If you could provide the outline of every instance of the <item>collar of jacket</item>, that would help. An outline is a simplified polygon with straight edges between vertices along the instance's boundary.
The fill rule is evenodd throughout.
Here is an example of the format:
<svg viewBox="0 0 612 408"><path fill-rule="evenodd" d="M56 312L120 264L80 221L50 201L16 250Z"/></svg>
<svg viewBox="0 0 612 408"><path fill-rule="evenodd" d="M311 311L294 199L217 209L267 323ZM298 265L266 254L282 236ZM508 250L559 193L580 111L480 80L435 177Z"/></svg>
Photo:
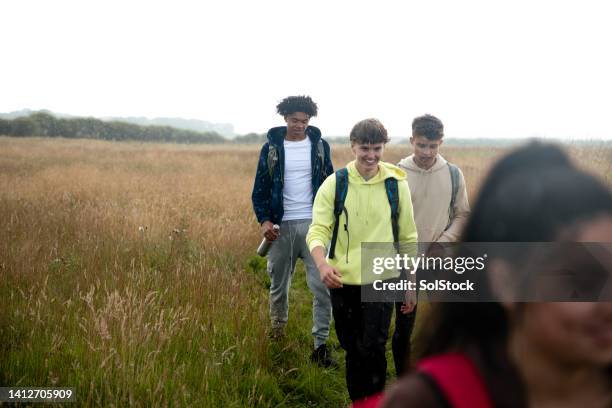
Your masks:
<svg viewBox="0 0 612 408"><path fill-rule="evenodd" d="M279 127L275 127L270 129L267 134L267 138L269 142L275 145L282 146L286 135L287 130L287 126L281 126ZM321 130L314 126L308 126L305 131L306 134L310 139L313 144L316 144L321 137Z"/></svg>

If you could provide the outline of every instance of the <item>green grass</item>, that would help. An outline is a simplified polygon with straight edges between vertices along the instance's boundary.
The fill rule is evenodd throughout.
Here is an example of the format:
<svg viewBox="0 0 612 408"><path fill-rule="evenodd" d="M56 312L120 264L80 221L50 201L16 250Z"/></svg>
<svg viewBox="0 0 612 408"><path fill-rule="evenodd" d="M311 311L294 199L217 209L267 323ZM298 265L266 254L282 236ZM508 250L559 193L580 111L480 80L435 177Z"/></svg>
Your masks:
<svg viewBox="0 0 612 408"><path fill-rule="evenodd" d="M306 286L303 267L299 262L290 296L290 317L286 339L275 343L268 340L268 304L265 261L234 255L219 254L203 261L196 243L186 242L160 243L125 242L122 250L100 255L104 266L94 273L87 269L91 261L85 248L73 248L48 262L46 270L31 271L41 279L32 279L32 275L9 274L0 286L0 294L3 298L0 316L0 383L4 386L75 386L79 405L259 406L263 407L340 406L348 404L343 369L322 369L309 361L312 350L311 325L311 295ZM215 283L230 288L238 285L242 288L232 293L220 292L211 285ZM343 353L334 350L335 357L342 361ZM222 268L211 279L211 271L216 267ZM331 347L338 347L333 333Z"/></svg>

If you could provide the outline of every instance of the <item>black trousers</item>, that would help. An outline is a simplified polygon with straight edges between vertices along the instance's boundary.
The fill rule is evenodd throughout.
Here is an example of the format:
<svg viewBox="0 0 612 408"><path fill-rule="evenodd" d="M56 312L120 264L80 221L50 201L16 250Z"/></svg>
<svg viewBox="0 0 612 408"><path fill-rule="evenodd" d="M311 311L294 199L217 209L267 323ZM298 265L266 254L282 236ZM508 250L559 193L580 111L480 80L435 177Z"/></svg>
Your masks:
<svg viewBox="0 0 612 408"><path fill-rule="evenodd" d="M348 391L351 400L355 401L384 390L387 365L385 353L386 345L393 308L393 303L389 302L369 303L361 302L361 286L355 285L345 285L341 288L330 290L336 331L341 346L346 352L346 378Z"/></svg>
<svg viewBox="0 0 612 408"><path fill-rule="evenodd" d="M400 310L403 302L395 302L395 328L392 340L392 349L395 368L398 379L409 367L411 352L411 337L415 322L417 306L411 313L403 314Z"/></svg>

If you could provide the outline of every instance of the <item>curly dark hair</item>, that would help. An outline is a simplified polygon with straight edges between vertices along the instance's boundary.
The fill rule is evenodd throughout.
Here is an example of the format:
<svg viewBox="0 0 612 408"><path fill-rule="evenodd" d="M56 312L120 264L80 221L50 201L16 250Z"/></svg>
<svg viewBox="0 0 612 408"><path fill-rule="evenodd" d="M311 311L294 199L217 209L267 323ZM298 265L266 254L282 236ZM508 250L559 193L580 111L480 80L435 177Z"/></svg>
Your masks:
<svg viewBox="0 0 612 408"><path fill-rule="evenodd" d="M309 117L313 117L317 115L318 108L316 103L312 100L310 96L303 95L305 96L291 96L287 97L280 102L277 106L277 113L284 117L293 113L298 112L303 112L309 116Z"/></svg>
<svg viewBox="0 0 612 408"><path fill-rule="evenodd" d="M434 116L429 114L426 114L415 118L412 123L412 135L415 137L419 136L423 136L432 141L442 139L444 135L444 128L443 124L441 120Z"/></svg>

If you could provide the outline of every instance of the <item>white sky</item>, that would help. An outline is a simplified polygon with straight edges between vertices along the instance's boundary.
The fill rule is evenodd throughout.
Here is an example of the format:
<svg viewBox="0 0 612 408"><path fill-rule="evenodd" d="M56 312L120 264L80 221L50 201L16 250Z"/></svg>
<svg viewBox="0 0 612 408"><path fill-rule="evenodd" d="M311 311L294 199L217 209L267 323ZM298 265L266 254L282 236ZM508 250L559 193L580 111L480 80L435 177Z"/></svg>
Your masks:
<svg viewBox="0 0 612 408"><path fill-rule="evenodd" d="M173 116L232 123L237 133L260 132L284 122L274 111L279 100L288 95L310 94L319 106L319 116L311 122L328 135L347 135L354 123L367 117L379 117L392 136L407 136L413 116L429 112L444 120L447 137L507 137L612 138L612 26L606 2L586 1L384 1L285 0L153 1L108 0L74 1L63 0L45 1L9 0L2 3L0 78L0 113L27 108L90 116Z"/></svg>

